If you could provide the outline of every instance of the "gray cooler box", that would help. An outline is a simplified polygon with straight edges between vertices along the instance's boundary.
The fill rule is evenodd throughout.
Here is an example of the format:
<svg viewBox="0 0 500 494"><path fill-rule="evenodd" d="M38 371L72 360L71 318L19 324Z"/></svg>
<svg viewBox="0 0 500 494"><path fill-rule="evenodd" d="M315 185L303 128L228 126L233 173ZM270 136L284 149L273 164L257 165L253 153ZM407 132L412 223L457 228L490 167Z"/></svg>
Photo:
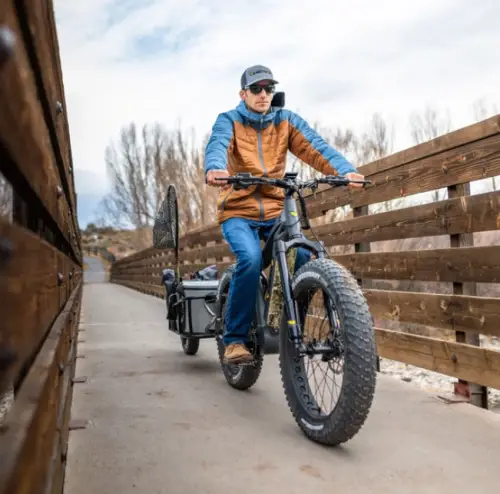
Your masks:
<svg viewBox="0 0 500 494"><path fill-rule="evenodd" d="M178 286L176 291L180 299L177 300L183 305L185 317L184 333L196 335L211 334L215 331L215 326L214 314L215 306L215 300L219 284L219 280L183 280ZM211 300L205 300L208 294Z"/></svg>

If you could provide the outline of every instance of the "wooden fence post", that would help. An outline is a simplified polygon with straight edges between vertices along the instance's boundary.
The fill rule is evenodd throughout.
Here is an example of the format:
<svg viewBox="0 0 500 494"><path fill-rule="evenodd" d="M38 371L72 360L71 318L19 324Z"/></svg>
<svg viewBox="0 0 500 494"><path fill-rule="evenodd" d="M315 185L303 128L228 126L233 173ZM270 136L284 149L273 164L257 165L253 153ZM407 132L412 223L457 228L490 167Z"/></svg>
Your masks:
<svg viewBox="0 0 500 494"><path fill-rule="evenodd" d="M454 391L456 395L470 397L470 403L482 408L488 408L488 393L486 387L459 379L455 384ZM473 233L455 234L450 235L450 247L455 248L473 246ZM475 282L466 283L458 282L453 282L453 294L475 296L477 295L477 286ZM465 183L447 187L449 199L460 197L470 196L470 183ZM471 345L480 346L480 338L478 333L456 331L456 341L462 343L466 343Z"/></svg>

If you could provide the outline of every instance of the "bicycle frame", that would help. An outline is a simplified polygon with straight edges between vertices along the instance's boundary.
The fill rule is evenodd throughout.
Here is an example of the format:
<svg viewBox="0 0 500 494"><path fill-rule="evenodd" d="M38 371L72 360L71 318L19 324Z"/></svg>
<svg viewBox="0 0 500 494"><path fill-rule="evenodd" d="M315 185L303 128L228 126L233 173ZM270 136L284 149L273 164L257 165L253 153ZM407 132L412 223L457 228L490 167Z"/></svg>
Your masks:
<svg viewBox="0 0 500 494"><path fill-rule="evenodd" d="M277 333L268 326L269 311L272 300L273 289L276 282L276 269L279 270L280 285L278 289L281 290L284 300L285 313L288 323L289 334L297 349L300 348L302 337L292 293L290 276L288 268L287 255L290 250L302 247L311 252L319 258L325 257L325 251L322 242L312 241L306 238L302 231L301 222L295 198L293 197L294 191L287 191L285 196L284 209L278 220L278 224L269 237L268 242L272 242L272 263L269 281L265 290L260 282L258 289L255 312L256 328L262 339L265 353L277 353ZM303 218L307 221L307 217Z"/></svg>
<svg viewBox="0 0 500 494"><path fill-rule="evenodd" d="M327 255L322 241L312 241L305 237L302 230L310 228L305 202L300 186L294 186L291 182L289 187L285 185L285 193L284 208L270 234L263 251L263 264L260 281L258 288L254 316L255 328L261 351L265 353L278 353L279 345L279 331L271 328L268 323L269 310L273 293L273 288L278 274L280 279L279 284L279 294L284 302L280 309L280 315L286 316L289 336L298 352L302 354L304 350L298 316L292 294L291 278L288 270L287 255L290 250L303 247L318 258L323 258ZM223 327L221 302L232 276L231 269L228 269L221 279L217 296L218 303L217 316L217 333L221 334ZM338 180L322 182L334 185L346 185L352 182L371 183L367 181L347 180L340 176ZM245 183L245 178L250 185L251 179L261 177L251 177L250 173L240 173L233 183L240 182ZM297 178L298 173L286 173L284 179L278 179L281 183L285 180ZM272 263L270 281L265 278L264 270ZM298 213L297 203L294 196L297 192L302 212L302 217ZM303 220L305 226L300 226ZM283 315L283 305L286 311ZM220 177L220 180L229 180Z"/></svg>

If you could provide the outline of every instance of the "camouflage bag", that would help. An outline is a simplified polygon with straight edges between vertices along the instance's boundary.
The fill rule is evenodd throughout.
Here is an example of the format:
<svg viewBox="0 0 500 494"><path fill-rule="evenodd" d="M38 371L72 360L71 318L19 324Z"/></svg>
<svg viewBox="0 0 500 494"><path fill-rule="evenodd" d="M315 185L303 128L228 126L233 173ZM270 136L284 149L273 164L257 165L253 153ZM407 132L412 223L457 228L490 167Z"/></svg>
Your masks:
<svg viewBox="0 0 500 494"><path fill-rule="evenodd" d="M268 326L272 327L273 329L278 330L280 326L284 303L284 298L281 283L281 276L278 265L276 260L273 260L272 267L274 270L274 277L272 289L270 296L271 299L269 304L268 319ZM297 251L294 248L287 252L287 263L289 276L293 276Z"/></svg>

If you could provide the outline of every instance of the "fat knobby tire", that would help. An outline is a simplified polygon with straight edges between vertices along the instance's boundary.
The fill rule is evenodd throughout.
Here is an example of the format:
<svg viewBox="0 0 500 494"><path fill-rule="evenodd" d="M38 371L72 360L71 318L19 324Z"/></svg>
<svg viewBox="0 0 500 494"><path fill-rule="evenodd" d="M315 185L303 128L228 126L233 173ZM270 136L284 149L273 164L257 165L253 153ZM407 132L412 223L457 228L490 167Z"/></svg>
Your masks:
<svg viewBox="0 0 500 494"><path fill-rule="evenodd" d="M221 367L225 378L228 384L235 389L240 390L246 390L250 388L255 384L259 377L263 366L263 356L259 354L251 364L237 365L227 365L224 361L224 357L225 347L221 338L216 338L218 355ZM222 313L223 322L225 317L227 298L227 292ZM231 370L231 368L237 368L238 372L234 374Z"/></svg>
<svg viewBox="0 0 500 494"><path fill-rule="evenodd" d="M258 356L252 364L234 365L234 363L231 367L237 367L238 371L236 374L232 374L230 367L224 363L224 354L225 348L222 340L217 340L217 345L219 360L226 380L230 386L238 390L246 390L252 387L257 381L262 369L263 363L263 359L261 355Z"/></svg>
<svg viewBox="0 0 500 494"><path fill-rule="evenodd" d="M356 435L366 421L372 404L376 382L376 351L372 319L365 297L353 276L341 265L330 259L314 259L299 269L293 277L292 286L294 297L299 298L304 291L313 288L322 288L332 301L339 316L344 348L343 382L335 408L328 416L320 417L312 415L307 408L308 389L302 384L308 381L300 361L295 359L292 354L293 348L288 336L286 317L282 317L279 360L284 393L293 416L298 425L309 439L328 446L334 446L346 442ZM304 400L299 396L303 392Z"/></svg>

